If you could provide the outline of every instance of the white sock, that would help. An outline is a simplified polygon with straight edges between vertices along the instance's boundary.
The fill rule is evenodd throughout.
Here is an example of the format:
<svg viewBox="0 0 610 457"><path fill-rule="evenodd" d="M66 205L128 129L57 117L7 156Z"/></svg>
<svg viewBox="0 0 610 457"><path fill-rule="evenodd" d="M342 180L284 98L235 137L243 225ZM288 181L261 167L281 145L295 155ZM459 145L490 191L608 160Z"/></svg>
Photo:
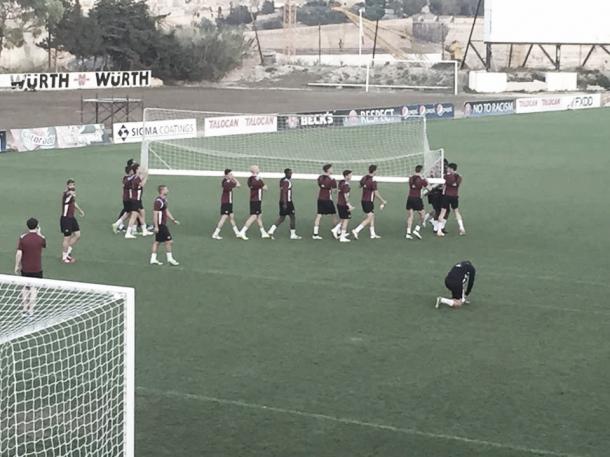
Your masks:
<svg viewBox="0 0 610 457"><path fill-rule="evenodd" d="M290 229L290 232L291 236L296 236L296 229Z"/></svg>
<svg viewBox="0 0 610 457"><path fill-rule="evenodd" d="M372 236L376 236L375 229L375 227L371 225L370 228L370 235Z"/></svg>
<svg viewBox="0 0 610 457"><path fill-rule="evenodd" d="M358 233L365 227L361 224L360 224L353 230L357 233Z"/></svg>
<svg viewBox="0 0 610 457"><path fill-rule="evenodd" d="M417 232L419 232L420 228L419 224L418 226L417 224L414 231Z"/></svg>
<svg viewBox="0 0 610 457"><path fill-rule="evenodd" d="M237 235L240 233L240 232L236 225L231 226L233 227L234 234Z"/></svg>
<svg viewBox="0 0 610 457"><path fill-rule="evenodd" d="M214 236L218 236L220 232L220 228L217 227L214 232L213 235Z"/></svg>
<svg viewBox="0 0 610 457"><path fill-rule="evenodd" d="M441 230L444 229L447 222L447 221L445 218L441 223Z"/></svg>
<svg viewBox="0 0 610 457"><path fill-rule="evenodd" d="M245 225L241 230L240 233L240 234L245 235L248 229Z"/></svg>
<svg viewBox="0 0 610 457"><path fill-rule="evenodd" d="M435 232L438 231L438 222L436 220L432 220L433 228Z"/></svg>
<svg viewBox="0 0 610 457"><path fill-rule="evenodd" d="M411 234L411 229L409 228L407 228L407 234Z"/></svg>
<svg viewBox="0 0 610 457"><path fill-rule="evenodd" d="M69 246L67 250L67 256L71 256L70 255L72 251L72 246Z"/></svg>
<svg viewBox="0 0 610 457"><path fill-rule="evenodd" d="M174 261L174 260L173 256L171 252L167 252L166 255L167 260L168 262L170 261Z"/></svg>
<svg viewBox="0 0 610 457"><path fill-rule="evenodd" d="M157 253L151 253L151 256L150 261L152 262L156 262L157 260Z"/></svg>
<svg viewBox="0 0 610 457"><path fill-rule="evenodd" d="M271 226L268 232L269 235L272 235L275 231L277 228L277 227L275 224Z"/></svg>
<svg viewBox="0 0 610 457"><path fill-rule="evenodd" d="M452 307L453 305L453 299L441 298L440 302L447 305Z"/></svg>
<svg viewBox="0 0 610 457"><path fill-rule="evenodd" d="M314 225L313 232L314 235L318 235L319 233L319 227L318 225Z"/></svg>
<svg viewBox="0 0 610 457"><path fill-rule="evenodd" d="M118 229L122 230L123 228L124 230L125 226L122 220L118 221Z"/></svg>
<svg viewBox="0 0 610 457"><path fill-rule="evenodd" d="M145 224L141 224L140 227L142 231L142 232L146 232L147 230L146 226Z"/></svg>
<svg viewBox="0 0 610 457"><path fill-rule="evenodd" d="M341 236L343 237L347 236L347 230L341 230Z"/></svg>
<svg viewBox="0 0 610 457"><path fill-rule="evenodd" d="M424 217L424 222L425 222L429 221L427 220L430 219L430 214L428 213L426 213Z"/></svg>
<svg viewBox="0 0 610 457"><path fill-rule="evenodd" d="M458 219L458 222L459 228L461 231L465 231L463 221L462 219Z"/></svg>
<svg viewBox="0 0 610 457"><path fill-rule="evenodd" d="M122 218L118 218L120 219L117 219L113 225L119 225L117 226L123 225L122 222Z"/></svg>
<svg viewBox="0 0 610 457"><path fill-rule="evenodd" d="M339 223L334 227L333 227L332 231L338 233L339 233L339 232L341 228L341 224Z"/></svg>
<svg viewBox="0 0 610 457"><path fill-rule="evenodd" d="M68 256L68 253L66 252L62 252L62 260L66 260Z"/></svg>

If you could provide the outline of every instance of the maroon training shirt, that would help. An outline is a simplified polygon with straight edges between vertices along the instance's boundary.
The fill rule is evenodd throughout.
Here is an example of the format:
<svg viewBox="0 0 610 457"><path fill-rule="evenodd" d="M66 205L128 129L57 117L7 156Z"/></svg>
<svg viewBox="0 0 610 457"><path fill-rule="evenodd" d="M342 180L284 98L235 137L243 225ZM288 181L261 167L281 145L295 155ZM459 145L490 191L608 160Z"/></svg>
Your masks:
<svg viewBox="0 0 610 457"><path fill-rule="evenodd" d="M166 225L167 221L167 199L161 196L157 196L154 201L153 211L158 211L157 220L157 225Z"/></svg>
<svg viewBox="0 0 610 457"><path fill-rule="evenodd" d="M366 175L360 180L360 184L362 188L362 202L370 202L374 201L374 193L377 189L377 183L371 175Z"/></svg>
<svg viewBox="0 0 610 457"><path fill-rule="evenodd" d="M250 202L257 202L262 201L263 193L264 181L256 176L249 176L247 183L250 190Z"/></svg>
<svg viewBox="0 0 610 457"><path fill-rule="evenodd" d="M345 180L341 180L339 183L338 188L338 194L337 205L340 206L347 206L348 204L350 190L351 190L349 182Z"/></svg>
<svg viewBox="0 0 610 457"><path fill-rule="evenodd" d="M141 201L143 192L142 179L138 176L134 176L131 182L131 186L129 194L130 197L129 200L134 201Z"/></svg>
<svg viewBox="0 0 610 457"><path fill-rule="evenodd" d="M74 192L66 190L62 195L62 216L67 217L74 217L76 197Z"/></svg>
<svg viewBox="0 0 610 457"><path fill-rule="evenodd" d="M320 189L318 197L319 200L331 200L331 196L332 190L337 188L337 184L336 180L327 175L322 175L318 176L317 182Z"/></svg>
<svg viewBox="0 0 610 457"><path fill-rule="evenodd" d="M227 178L223 178L221 185L223 189L221 199L221 204L229 204L233 203L232 200L232 192L236 185L234 180Z"/></svg>
<svg viewBox="0 0 610 457"><path fill-rule="evenodd" d="M131 199L130 198L131 182L134 176L132 175L125 175L122 180L123 188L123 201L127 201Z"/></svg>
<svg viewBox="0 0 610 457"><path fill-rule="evenodd" d="M444 194L445 195L453 197L457 197L462 180L462 177L456 173L446 174L444 178L445 179Z"/></svg>
<svg viewBox="0 0 610 457"><path fill-rule="evenodd" d="M409 192L408 197L416 197L421 198L421 192L422 188L429 186L427 180L418 175L414 175L409 178Z"/></svg>
<svg viewBox="0 0 610 457"><path fill-rule="evenodd" d="M42 236L35 232L27 232L19 238L17 249L22 251L22 258L21 262L22 266L22 272L29 273L37 273L42 271L42 252L43 248L46 248L46 239Z"/></svg>
<svg viewBox="0 0 610 457"><path fill-rule="evenodd" d="M280 202L292 202L292 184L291 180L285 177L280 180L279 184L280 188Z"/></svg>

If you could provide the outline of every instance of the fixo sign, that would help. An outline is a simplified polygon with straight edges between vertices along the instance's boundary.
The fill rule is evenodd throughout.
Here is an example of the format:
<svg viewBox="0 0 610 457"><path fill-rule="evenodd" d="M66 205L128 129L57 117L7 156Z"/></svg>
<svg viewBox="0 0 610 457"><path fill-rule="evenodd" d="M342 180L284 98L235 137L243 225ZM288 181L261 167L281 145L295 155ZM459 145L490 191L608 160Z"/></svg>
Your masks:
<svg viewBox="0 0 610 457"><path fill-rule="evenodd" d="M277 115L242 115L240 116L227 116L206 118L204 125L204 136L208 137L217 136L233 135L257 133L269 133L277 131Z"/></svg>

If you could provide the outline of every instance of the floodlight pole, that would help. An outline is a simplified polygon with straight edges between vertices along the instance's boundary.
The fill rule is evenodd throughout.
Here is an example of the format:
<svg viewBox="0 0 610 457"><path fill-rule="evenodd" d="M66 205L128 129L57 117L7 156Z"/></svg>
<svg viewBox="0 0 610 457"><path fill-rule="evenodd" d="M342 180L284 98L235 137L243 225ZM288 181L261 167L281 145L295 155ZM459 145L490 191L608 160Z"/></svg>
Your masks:
<svg viewBox="0 0 610 457"><path fill-rule="evenodd" d="M361 62L362 58L362 45L363 27L363 23L362 14L364 10L365 9L361 8L359 10L359 34L358 38L359 44L359 59Z"/></svg>

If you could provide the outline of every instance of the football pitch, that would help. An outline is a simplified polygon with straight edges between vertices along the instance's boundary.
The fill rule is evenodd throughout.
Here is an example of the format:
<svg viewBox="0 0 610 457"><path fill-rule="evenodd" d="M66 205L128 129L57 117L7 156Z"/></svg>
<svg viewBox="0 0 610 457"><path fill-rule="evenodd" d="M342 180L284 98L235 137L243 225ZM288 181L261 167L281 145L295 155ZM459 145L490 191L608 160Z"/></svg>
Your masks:
<svg viewBox="0 0 610 457"><path fill-rule="evenodd" d="M423 242L404 240L406 185L381 183L380 191L389 202L375 223L382 240L361 239L343 246L331 239L329 221L322 227L323 241L310 240L316 197L315 183L295 181L294 195L300 241L288 241L288 226L279 227L275 240L261 240L254 225L248 242L233 239L229 225L223 229L224 241L209 238L219 217L220 178L151 177L145 193L148 221L156 184L168 183L170 210L183 224L171 227L179 268L148 266L151 239L124 240L109 229L120 208L122 166L129 157L139 158L139 148L129 146L0 155L0 179L3 189L0 271L12 272L15 244L28 216L38 217L49 246L42 263L47 277L136 287L137 304L136 455L140 457L248 456L309 457L533 457L606 457L610 448L610 392L608 279L610 243L605 183L610 165L610 109L428 123L431 148L443 147L464 178L460 202L468 235L458 238L455 220L450 218L447 237L438 240L426 229ZM78 202L87 214L81 221L82 239L74 251L76 265L60 264L61 236L58 225L61 192L68 177L77 180ZM434 297L445 293L443 280L452 264L467 258L478 268L471 303L460 310L434 309ZM277 217L278 183L271 179L263 207L266 227ZM247 217L247 189L235 191L235 210L240 226ZM359 208L354 213L353 226L362 218Z"/></svg>

